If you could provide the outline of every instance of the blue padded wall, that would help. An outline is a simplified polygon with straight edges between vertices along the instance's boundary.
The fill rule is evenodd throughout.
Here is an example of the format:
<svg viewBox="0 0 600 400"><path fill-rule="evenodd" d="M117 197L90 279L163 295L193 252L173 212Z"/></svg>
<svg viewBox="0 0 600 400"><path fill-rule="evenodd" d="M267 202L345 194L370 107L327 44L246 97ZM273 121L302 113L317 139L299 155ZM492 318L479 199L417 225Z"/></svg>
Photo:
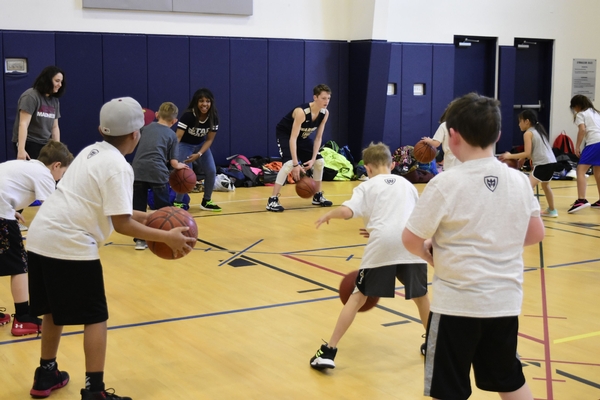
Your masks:
<svg viewBox="0 0 600 400"><path fill-rule="evenodd" d="M148 62L148 103L141 105L157 112L162 102L171 102L177 105L179 109L179 115L180 117L190 99L190 85L189 81L190 73L190 57L189 40L187 37L175 36L148 36L147 40ZM165 56L165 51L168 51L169 57Z"/></svg>
<svg viewBox="0 0 600 400"><path fill-rule="evenodd" d="M496 153L499 153L511 150L514 140L516 140L515 135L520 135L520 131L514 126L513 121L515 111L513 107L515 100L516 54L516 48L513 46L500 46L499 51L498 95L501 104L502 126L501 130L502 134L496 146ZM522 137L515 143L522 142Z"/></svg>
<svg viewBox="0 0 600 400"><path fill-rule="evenodd" d="M5 102L3 94L0 98L0 163L5 161L15 153L11 149L7 147L11 139L8 137L9 133L5 128ZM3 33L0 30L0 59L4 61L3 50L3 43L2 37ZM4 94L4 75L0 81L0 93Z"/></svg>
<svg viewBox="0 0 600 400"><path fill-rule="evenodd" d="M402 44L391 44L388 83L396 84L396 93L392 95L387 95L385 109L385 120L383 129L382 142L388 145L393 153L401 145L400 141L401 135L401 103L402 98L401 94L402 80Z"/></svg>
<svg viewBox="0 0 600 400"><path fill-rule="evenodd" d="M431 136L432 78L433 46L426 44L403 44L402 65L402 130L401 145L414 145L424 136ZM413 84L425 84L425 93L421 96L413 96Z"/></svg>
<svg viewBox="0 0 600 400"><path fill-rule="evenodd" d="M340 89L339 76L340 66L339 59L340 53L339 42L325 41L305 41L304 67L305 95L305 101L312 101L313 97L313 88L318 84L325 83L331 88L332 92L331 100L328 106L329 114L328 121L323 136L323 143L331 139L342 145L346 144L345 138L347 134L346 132L340 132L339 126L340 114Z"/></svg>
<svg viewBox="0 0 600 400"><path fill-rule="evenodd" d="M370 142L377 142L382 140L384 133L384 129L386 117L387 85L390 71L391 43L379 41L373 41L371 47L367 80L367 90L366 103L364 109L365 119L362 128L362 137L361 146L353 150L360 159L360 153L362 149L368 146Z"/></svg>
<svg viewBox="0 0 600 400"><path fill-rule="evenodd" d="M5 120L4 129L6 133L5 143L8 159L14 159L15 157L12 141L12 132L18 105L18 99L25 90L31 87L36 78L43 69L47 66L55 64L55 33L25 32L4 31L2 35L3 45L3 55L7 58L26 58L28 65L28 72L24 74L4 74L4 86Z"/></svg>
<svg viewBox="0 0 600 400"><path fill-rule="evenodd" d="M266 39L230 39L230 51L231 57L230 68L231 99L230 103L231 117L231 146L230 150L231 154L241 153L248 156L268 154L267 138L269 127L267 121L267 85L268 43Z"/></svg>
<svg viewBox="0 0 600 400"><path fill-rule="evenodd" d="M348 144L349 126L349 117L348 113L349 97L349 42L339 42L339 56L338 87L336 93L338 107L338 111L339 116L338 121L338 139L343 145ZM359 156L361 150L351 148L352 153Z"/></svg>
<svg viewBox="0 0 600 400"><path fill-rule="evenodd" d="M432 137L439 125L440 118L448 105L454 99L454 58L455 50L453 45L433 45L433 61L432 92L432 99L431 132L428 136Z"/></svg>
<svg viewBox="0 0 600 400"><path fill-rule="evenodd" d="M212 90L219 115L219 130L211 147L211 151L218 166L226 163L226 157L236 153L243 153L243 150L231 148L231 137L236 134L231 128L231 117L230 62L230 39L218 38L208 38L190 37L189 63L190 67L189 78L189 92L185 102L179 106L182 111L186 108L196 90L204 87ZM247 135L246 130L238 134ZM244 108L248 107L252 104L245 104ZM257 101L253 98L252 102Z"/></svg>
<svg viewBox="0 0 600 400"><path fill-rule="evenodd" d="M102 53L103 67L104 103L112 99L127 96L132 97L138 101L142 106L148 103L148 76L147 39L145 35L135 35L103 34L103 44Z"/></svg>
<svg viewBox="0 0 600 400"><path fill-rule="evenodd" d="M348 118L349 122L348 129L348 143L353 152L359 155L363 145L363 134L365 119L365 109L367 101L368 87L368 76L370 65L369 60L371 52L372 41L355 41L350 43L349 50L349 86L348 84L349 92L348 97L353 99L348 104Z"/></svg>
<svg viewBox="0 0 600 400"><path fill-rule="evenodd" d="M98 131L99 119L99 112L103 102L102 55L102 36L98 34L66 33L56 33L56 64L65 71L65 80L67 84L64 95L61 99L61 111L62 117L60 121L61 141L68 145L70 151L75 155L86 146L102 139Z"/></svg>
<svg viewBox="0 0 600 400"><path fill-rule="evenodd" d="M276 141L276 126L283 116L295 107L313 98L305 98L304 89L304 71L305 47L303 41L295 40L285 40L269 39L268 44L268 127L268 144L265 156L280 156Z"/></svg>

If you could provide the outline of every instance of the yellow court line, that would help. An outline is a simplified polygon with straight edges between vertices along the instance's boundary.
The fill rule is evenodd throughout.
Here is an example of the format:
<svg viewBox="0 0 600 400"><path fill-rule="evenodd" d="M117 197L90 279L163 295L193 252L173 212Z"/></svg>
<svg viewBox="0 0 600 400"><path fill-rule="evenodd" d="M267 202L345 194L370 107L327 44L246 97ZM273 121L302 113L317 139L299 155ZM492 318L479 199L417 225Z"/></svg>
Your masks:
<svg viewBox="0 0 600 400"><path fill-rule="evenodd" d="M574 336L561 339L554 340L553 343L555 344L562 343L570 341L577 340L600 335L600 331L596 332L591 333Z"/></svg>

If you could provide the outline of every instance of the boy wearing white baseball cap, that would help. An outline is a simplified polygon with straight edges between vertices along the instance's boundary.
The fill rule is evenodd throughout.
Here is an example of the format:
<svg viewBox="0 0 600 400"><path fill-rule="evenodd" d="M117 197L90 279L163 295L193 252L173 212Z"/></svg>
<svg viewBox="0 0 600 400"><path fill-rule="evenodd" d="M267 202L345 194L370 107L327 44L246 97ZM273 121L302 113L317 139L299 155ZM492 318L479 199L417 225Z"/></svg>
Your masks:
<svg viewBox="0 0 600 400"><path fill-rule="evenodd" d="M112 399L132 400L105 390L103 377L106 352L108 309L105 294L102 269L98 249L114 230L125 235L167 243L175 253L188 254L195 239L186 237L181 233L189 228L175 228L168 232L145 226L147 213L132 210L133 170L123 156L133 152L140 138L140 128L145 124L142 108L137 101L129 97L110 100L101 108L99 130L105 140L83 148L59 183L56 190L42 205L30 227L27 240L29 267L30 315L44 315L40 365L36 370L30 395L35 398L46 398L54 390L65 386L69 380L68 372L58 371L56 357L64 325L84 325L84 348L86 369L85 387L81 392L81 400Z"/></svg>

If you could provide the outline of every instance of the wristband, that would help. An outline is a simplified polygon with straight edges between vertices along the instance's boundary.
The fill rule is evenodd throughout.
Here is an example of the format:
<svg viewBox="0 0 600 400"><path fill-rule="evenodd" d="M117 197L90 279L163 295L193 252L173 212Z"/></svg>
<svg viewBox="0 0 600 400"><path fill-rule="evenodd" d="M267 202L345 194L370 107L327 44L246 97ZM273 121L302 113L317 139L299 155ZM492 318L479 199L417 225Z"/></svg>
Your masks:
<svg viewBox="0 0 600 400"><path fill-rule="evenodd" d="M300 166L300 164L295 164L297 165L293 165L293 168Z"/></svg>
<svg viewBox="0 0 600 400"><path fill-rule="evenodd" d="M204 153L199 152L197 153L200 158L203 154Z"/></svg>

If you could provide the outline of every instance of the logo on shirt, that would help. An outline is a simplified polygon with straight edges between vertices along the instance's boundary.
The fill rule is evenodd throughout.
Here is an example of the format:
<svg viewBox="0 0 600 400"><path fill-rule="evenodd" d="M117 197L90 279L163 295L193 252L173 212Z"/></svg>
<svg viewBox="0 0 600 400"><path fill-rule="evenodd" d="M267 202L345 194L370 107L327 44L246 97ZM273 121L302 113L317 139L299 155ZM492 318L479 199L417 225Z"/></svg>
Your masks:
<svg viewBox="0 0 600 400"><path fill-rule="evenodd" d="M490 191L494 192L497 187L498 183L498 177L494 176L488 176L484 177L484 182L486 186Z"/></svg>
<svg viewBox="0 0 600 400"><path fill-rule="evenodd" d="M394 178L385 178L384 181L386 183L389 185L393 185L396 181L396 179Z"/></svg>
<svg viewBox="0 0 600 400"><path fill-rule="evenodd" d="M41 105L39 109L36 114L39 117L43 117L47 118L56 119L55 108L51 106L47 105Z"/></svg>
<svg viewBox="0 0 600 400"><path fill-rule="evenodd" d="M92 149L89 154L88 153L87 159L89 159L94 156L98 154L99 152L100 151L96 149Z"/></svg>

